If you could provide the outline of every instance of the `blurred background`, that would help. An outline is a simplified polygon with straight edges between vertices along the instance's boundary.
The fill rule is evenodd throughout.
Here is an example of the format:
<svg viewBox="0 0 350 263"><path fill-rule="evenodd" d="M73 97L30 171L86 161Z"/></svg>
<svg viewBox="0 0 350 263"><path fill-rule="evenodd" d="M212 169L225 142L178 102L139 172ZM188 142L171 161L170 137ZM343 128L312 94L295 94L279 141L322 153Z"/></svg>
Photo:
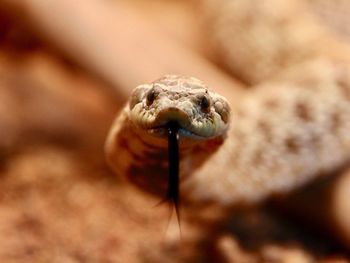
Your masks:
<svg viewBox="0 0 350 263"><path fill-rule="evenodd" d="M21 1L1 0L0 8L0 262L348 262L350 232L347 217L333 212L334 188L350 184L346 177L334 176L291 195L288 200L268 202L254 207L238 209L224 220L213 220L205 224L197 219L189 223L185 230L191 233L187 239L179 240L176 231L168 226L169 212L167 207L154 207L160 200L121 181L109 170L104 161L103 146L106 135L114 118L126 101L132 89L139 84L151 81L167 73L189 75L200 79L232 101L239 100L241 94L253 90L255 84L266 81L284 67L318 54L347 61L348 53L350 5L346 0L333 1L315 0L261 1L259 5L251 1L233 1L145 0L111 1L27 0ZM323 208L311 210L322 199ZM310 200L303 208L298 205L306 200ZM342 202L348 199L346 195L341 197Z"/></svg>

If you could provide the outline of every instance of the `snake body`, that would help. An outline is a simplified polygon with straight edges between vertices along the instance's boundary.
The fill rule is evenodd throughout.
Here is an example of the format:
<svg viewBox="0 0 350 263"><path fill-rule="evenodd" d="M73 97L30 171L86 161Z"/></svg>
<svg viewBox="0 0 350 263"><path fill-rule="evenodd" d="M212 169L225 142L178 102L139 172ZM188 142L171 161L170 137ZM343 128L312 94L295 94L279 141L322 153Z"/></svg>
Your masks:
<svg viewBox="0 0 350 263"><path fill-rule="evenodd" d="M119 174L146 190L155 193L164 195L167 182L167 145L164 133L164 125L170 121L176 121L180 125L181 185L182 197L194 202L212 201L223 204L231 205L243 202L256 202L274 193L286 192L304 184L314 178L332 171L348 163L350 155L350 67L346 64L319 59L314 61L307 62L287 71L277 79L247 92L241 100L232 104L214 92L209 91L205 84L195 79L175 76L167 76L150 84L141 85L134 91L128 103L113 125L106 144L107 159L111 167ZM155 90L157 96L151 95Z"/></svg>
<svg viewBox="0 0 350 263"><path fill-rule="evenodd" d="M267 83L272 78L280 74L287 68L318 57L350 62L348 38L343 32L349 29L348 15L341 16L341 12L346 14L350 11L348 1L298 0L283 1L275 0L263 0L259 1L249 0L207 0L202 2L203 8L206 12L205 19L208 25L209 37L214 52L223 65L234 75L249 85L255 85L263 82ZM320 16L328 18L322 20Z"/></svg>

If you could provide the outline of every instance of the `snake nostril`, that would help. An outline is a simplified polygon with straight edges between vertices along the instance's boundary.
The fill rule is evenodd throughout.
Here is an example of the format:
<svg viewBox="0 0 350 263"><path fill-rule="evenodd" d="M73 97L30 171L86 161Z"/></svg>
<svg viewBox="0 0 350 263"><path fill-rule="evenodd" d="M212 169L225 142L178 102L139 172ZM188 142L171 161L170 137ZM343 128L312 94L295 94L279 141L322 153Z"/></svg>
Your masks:
<svg viewBox="0 0 350 263"><path fill-rule="evenodd" d="M152 89L147 93L146 100L147 106L151 106L156 98L157 96L157 94L154 89Z"/></svg>
<svg viewBox="0 0 350 263"><path fill-rule="evenodd" d="M209 112L210 107L210 103L209 99L205 96L201 96L203 97L200 97L199 102L199 106L200 106L202 111L207 113L208 112Z"/></svg>

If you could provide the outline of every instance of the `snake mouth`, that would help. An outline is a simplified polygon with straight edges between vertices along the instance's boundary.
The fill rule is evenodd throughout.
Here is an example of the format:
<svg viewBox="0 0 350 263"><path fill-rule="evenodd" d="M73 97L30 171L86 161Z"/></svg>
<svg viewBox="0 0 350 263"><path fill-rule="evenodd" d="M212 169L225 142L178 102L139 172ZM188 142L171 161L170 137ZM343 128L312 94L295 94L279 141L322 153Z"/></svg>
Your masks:
<svg viewBox="0 0 350 263"><path fill-rule="evenodd" d="M148 133L149 133L155 136L167 138L167 134L169 126L171 122L170 122L160 126L159 126L147 129ZM187 137L189 137L199 139L205 139L205 137L198 134L190 130L183 128L176 123L175 125L178 126L178 133L180 138Z"/></svg>
<svg viewBox="0 0 350 263"><path fill-rule="evenodd" d="M188 137L200 139L206 138L199 134L191 122L190 118L186 112L180 109L174 107L172 108L168 108L163 110L158 113L153 123L147 130L150 134L166 138L168 129L171 124L177 126L178 130L179 137Z"/></svg>

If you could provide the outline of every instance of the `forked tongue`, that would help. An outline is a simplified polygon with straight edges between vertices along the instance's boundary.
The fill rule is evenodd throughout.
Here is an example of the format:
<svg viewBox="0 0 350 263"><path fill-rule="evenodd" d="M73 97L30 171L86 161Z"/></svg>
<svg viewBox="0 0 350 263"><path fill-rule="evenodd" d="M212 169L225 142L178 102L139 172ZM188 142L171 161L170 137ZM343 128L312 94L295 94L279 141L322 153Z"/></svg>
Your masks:
<svg viewBox="0 0 350 263"><path fill-rule="evenodd" d="M179 183L179 154L178 135L179 125L175 122L170 122L167 127L168 131L168 153L169 159L168 182L168 186L166 199L170 202L172 202L174 206L178 222L180 225L180 213L179 208L180 204Z"/></svg>

